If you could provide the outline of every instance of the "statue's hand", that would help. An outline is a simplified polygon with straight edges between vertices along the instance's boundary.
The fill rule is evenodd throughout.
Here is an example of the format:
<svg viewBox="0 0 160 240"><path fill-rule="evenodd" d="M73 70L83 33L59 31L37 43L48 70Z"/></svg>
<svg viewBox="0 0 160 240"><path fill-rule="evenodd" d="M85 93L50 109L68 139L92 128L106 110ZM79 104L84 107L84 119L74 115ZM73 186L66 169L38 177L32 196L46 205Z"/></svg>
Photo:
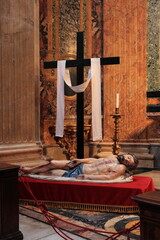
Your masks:
<svg viewBox="0 0 160 240"><path fill-rule="evenodd" d="M129 181L133 181L133 176L131 176L127 178Z"/></svg>
<svg viewBox="0 0 160 240"><path fill-rule="evenodd" d="M79 160L78 159L74 159L72 160L67 164L69 168L73 168L79 164Z"/></svg>

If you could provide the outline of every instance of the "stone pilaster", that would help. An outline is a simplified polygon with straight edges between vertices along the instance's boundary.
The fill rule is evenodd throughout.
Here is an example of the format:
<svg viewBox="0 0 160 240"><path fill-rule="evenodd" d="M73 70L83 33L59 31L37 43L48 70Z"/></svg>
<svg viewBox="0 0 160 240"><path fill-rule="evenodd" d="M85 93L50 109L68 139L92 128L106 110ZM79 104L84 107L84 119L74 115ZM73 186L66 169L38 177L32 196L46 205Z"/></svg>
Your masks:
<svg viewBox="0 0 160 240"><path fill-rule="evenodd" d="M40 160L42 150L40 142L39 129L40 129L39 104L39 26L39 0L18 1L2 0L0 3L0 21L1 25L0 46L0 63L1 67L0 72L1 77L0 80L0 154L0 162L7 162L14 163Z"/></svg>

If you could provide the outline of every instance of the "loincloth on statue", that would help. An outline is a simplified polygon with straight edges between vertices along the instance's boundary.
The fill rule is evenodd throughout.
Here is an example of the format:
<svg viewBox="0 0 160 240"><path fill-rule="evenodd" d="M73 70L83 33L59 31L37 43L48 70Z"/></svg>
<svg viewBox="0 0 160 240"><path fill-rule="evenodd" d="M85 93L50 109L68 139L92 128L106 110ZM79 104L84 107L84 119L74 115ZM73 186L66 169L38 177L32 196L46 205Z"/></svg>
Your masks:
<svg viewBox="0 0 160 240"><path fill-rule="evenodd" d="M73 168L70 169L65 172L62 176L63 177L72 178L76 178L78 175L83 174L83 167L84 163L81 163L79 164Z"/></svg>

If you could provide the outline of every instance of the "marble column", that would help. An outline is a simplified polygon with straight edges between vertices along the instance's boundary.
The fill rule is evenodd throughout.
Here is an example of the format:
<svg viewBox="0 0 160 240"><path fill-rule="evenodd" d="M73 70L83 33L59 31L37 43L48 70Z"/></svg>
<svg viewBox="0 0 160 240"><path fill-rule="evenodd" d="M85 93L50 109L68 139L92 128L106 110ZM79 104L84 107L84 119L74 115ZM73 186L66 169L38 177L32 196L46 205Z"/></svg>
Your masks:
<svg viewBox="0 0 160 240"><path fill-rule="evenodd" d="M0 73L1 77L0 78L0 162L18 163L23 161L28 162L34 162L40 159L42 149L40 141L39 126L40 117L39 110L39 60L39 0L22 0L18 1L6 0L0 0L0 22L1 26L0 43L0 66L1 64Z"/></svg>

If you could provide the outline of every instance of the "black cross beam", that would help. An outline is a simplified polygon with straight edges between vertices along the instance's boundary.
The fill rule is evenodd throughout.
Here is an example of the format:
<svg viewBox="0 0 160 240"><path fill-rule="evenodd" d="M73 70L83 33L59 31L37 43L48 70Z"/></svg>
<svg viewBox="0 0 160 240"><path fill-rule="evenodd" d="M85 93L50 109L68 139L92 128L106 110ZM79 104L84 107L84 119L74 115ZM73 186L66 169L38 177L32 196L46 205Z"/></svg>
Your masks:
<svg viewBox="0 0 160 240"><path fill-rule="evenodd" d="M78 32L77 35L77 59L75 60L66 60L66 67L77 67L77 85L82 84L84 81L84 67L86 66L90 66L91 64L91 60L89 59L84 59L84 36L83 32ZM84 93L78 93L77 96L77 158L84 158ZM100 61L101 65L108 65L119 64L120 62L120 58L118 57L108 57L106 58L100 58ZM57 68L57 61L51 61L47 62L44 62L44 68L47 69Z"/></svg>

